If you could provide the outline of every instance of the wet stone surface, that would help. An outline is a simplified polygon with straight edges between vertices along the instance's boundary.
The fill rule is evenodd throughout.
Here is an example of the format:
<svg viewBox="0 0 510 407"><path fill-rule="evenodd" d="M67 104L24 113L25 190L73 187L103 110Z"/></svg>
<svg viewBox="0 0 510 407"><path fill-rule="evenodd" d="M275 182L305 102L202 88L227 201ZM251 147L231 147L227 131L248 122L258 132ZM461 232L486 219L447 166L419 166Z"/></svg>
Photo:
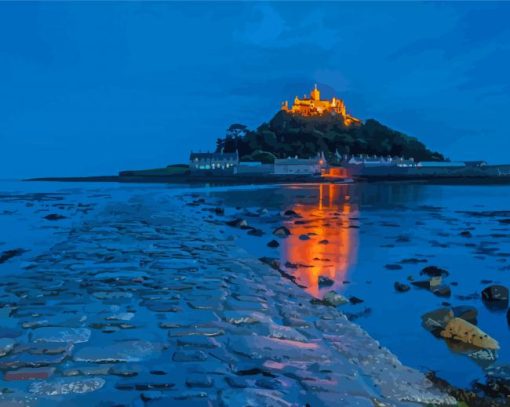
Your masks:
<svg viewBox="0 0 510 407"><path fill-rule="evenodd" d="M0 282L0 303L2 314L0 333L1 405L41 406L146 405L278 406L331 405L354 406L430 404L453 404L452 398L437 390L421 373L406 367L334 307L310 302L311 297L276 271L235 246L224 232L229 225L204 222L211 213L197 208L200 204L182 205L186 202L161 193L133 197L127 202L113 202L99 213L73 226L64 240L31 261L32 266L16 276L6 276Z"/></svg>

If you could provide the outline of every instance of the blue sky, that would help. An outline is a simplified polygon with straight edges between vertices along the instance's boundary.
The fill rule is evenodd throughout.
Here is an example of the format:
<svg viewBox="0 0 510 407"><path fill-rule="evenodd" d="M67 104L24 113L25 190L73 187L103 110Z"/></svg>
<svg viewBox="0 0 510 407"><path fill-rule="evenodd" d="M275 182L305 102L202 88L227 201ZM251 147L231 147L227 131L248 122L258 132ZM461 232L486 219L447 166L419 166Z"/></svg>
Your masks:
<svg viewBox="0 0 510 407"><path fill-rule="evenodd" d="M510 162L510 122L507 118L510 108L510 3L383 3L230 3L55 2L51 3L0 3L0 178L51 175L82 175L115 174L118 170L163 166L173 162L186 162L190 150L209 150L232 122L244 123L253 128L267 120L279 109L280 102L308 92L317 82L325 95L343 97L351 113L363 119L374 118L391 127L417 137L453 159L485 159L493 163Z"/></svg>

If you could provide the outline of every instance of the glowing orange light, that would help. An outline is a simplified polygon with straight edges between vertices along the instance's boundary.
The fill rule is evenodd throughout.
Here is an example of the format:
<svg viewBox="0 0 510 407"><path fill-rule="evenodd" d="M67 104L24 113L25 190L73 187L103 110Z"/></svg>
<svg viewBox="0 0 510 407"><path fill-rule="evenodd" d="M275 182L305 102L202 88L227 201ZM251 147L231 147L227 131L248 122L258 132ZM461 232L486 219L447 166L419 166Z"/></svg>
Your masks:
<svg viewBox="0 0 510 407"><path fill-rule="evenodd" d="M283 102L281 109L291 114L298 115L303 117L320 116L327 114L334 113L338 114L345 126L349 126L354 123L360 123L361 121L347 113L345 104L343 100L335 98L328 100L320 100L320 92L316 86L311 92L309 98L305 96L301 99L295 97L292 107L290 107L287 101Z"/></svg>
<svg viewBox="0 0 510 407"><path fill-rule="evenodd" d="M349 268L355 261L357 246L357 237L358 229L349 228L350 217L358 211L352 203L345 202L343 198L347 196L348 186L337 184L319 184L318 202L314 204L298 204L291 208L304 217L296 221L289 221L286 225L292 234L284 240L282 250L282 264L289 262L296 266L292 271L301 283L307 286L306 290L311 294L317 297L322 296L318 284L319 276L324 276L336 281L332 288L337 288L342 286ZM309 240L300 239L300 235L309 235Z"/></svg>

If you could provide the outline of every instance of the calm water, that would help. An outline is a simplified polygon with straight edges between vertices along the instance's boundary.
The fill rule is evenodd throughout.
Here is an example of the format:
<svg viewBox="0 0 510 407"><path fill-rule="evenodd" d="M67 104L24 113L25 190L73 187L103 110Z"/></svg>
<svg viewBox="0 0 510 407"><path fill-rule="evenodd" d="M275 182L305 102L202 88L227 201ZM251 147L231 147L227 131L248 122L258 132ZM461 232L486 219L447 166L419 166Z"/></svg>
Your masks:
<svg viewBox="0 0 510 407"><path fill-rule="evenodd" d="M510 231L508 226L498 222L499 217L473 217L460 211L479 211L510 210L509 186L434 186L415 184L324 185L303 185L268 187L194 188L156 185L74 184L0 182L0 251L19 247L30 250L26 254L0 266L0 273L19 273L24 261L66 237L68 230L88 214L65 208L68 203L91 205L89 214L109 201L145 191L163 190L172 196L191 192L204 193L211 199L221 201L227 206L226 218L235 217L246 210L269 209L268 215L261 217L244 216L251 224L266 230L266 235L261 237L249 236L244 231L227 228L253 256L278 256L284 264L288 261L308 266L291 270L310 294L319 297L326 292L318 287L318 275L325 275L336 281L331 289L365 300L360 304L343 306L345 310L374 337L396 354L403 363L424 370L433 370L454 384L466 386L475 379L484 379L483 368L466 356L450 348L446 342L433 336L421 326L421 315L442 306L444 300L454 305L474 305L479 312L478 326L499 341L501 346L497 363L510 363L510 333L504 312L495 312L487 309L480 299L462 300L456 296L478 293L486 286L481 279L509 285ZM408 293L396 293L393 287L395 281L407 282L409 276L419 280L419 272L426 265L435 265L448 269L451 273L445 282L449 284L453 282L451 298L440 298L427 291L413 288ZM265 245L271 239L270 230L283 223L293 232L276 250ZM278 213L285 209L292 209L300 214L305 222L284 221ZM398 263L407 258L422 259L428 263L402 264L401 270L387 270L384 265ZM66 219L56 222L44 221L43 216L56 212L66 215ZM460 231L470 230L472 238L461 237ZM310 240L301 240L298 235L312 233ZM326 238L330 244L317 244ZM33 197L33 193L50 194ZM11 200L13 194L20 196Z"/></svg>
<svg viewBox="0 0 510 407"><path fill-rule="evenodd" d="M498 363L510 363L510 335L505 313L488 310L480 299L463 300L456 297L480 292L486 285L481 280L508 285L510 269L510 229L497 221L502 217L475 217L460 211L510 210L510 186L435 186L415 184L369 184L364 185L316 185L282 186L274 189L216 193L211 194L234 208L263 207L273 212L291 208L304 217L296 224L294 220L283 222L293 234L277 249L269 249L266 244L273 236L255 237L238 232L240 244L257 256L266 255L280 258L283 264L288 261L308 266L291 270L310 294L320 297L329 289L318 288L318 275L324 275L336 280L332 288L348 296L355 296L364 300L362 304L344 306L345 311L350 314L374 337L399 356L403 363L424 370L434 370L441 376L460 386L468 386L473 380L485 378L483 368L465 355L449 348L448 343L433 336L421 326L421 315L440 307L446 301L453 305L472 305L479 311L478 326L499 341ZM420 280L419 272L427 265L434 265L450 270L450 275L444 283L459 283L451 286L452 294L451 298L440 298L430 292L413 287L408 293L397 293L393 286L395 281L407 282L408 277ZM251 224L263 228L270 234L273 227L282 223L281 216L264 219L246 217ZM409 257L427 262L416 264L401 264L401 270L387 270L384 265L398 263ZM312 232L310 240L300 240L299 235ZM461 237L460 232L471 231L472 238ZM326 238L330 244L317 244Z"/></svg>

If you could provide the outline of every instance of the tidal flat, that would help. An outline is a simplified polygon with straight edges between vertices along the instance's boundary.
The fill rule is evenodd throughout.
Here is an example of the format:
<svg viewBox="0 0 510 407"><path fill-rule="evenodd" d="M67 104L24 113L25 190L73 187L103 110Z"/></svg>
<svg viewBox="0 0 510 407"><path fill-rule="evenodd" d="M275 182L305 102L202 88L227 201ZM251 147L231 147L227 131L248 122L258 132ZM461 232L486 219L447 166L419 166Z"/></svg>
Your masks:
<svg viewBox="0 0 510 407"><path fill-rule="evenodd" d="M510 236L506 216L508 187L442 186L411 184L336 185L332 184L213 188L151 185L28 183L0 183L0 306L0 335L1 405L125 406L265 406L377 406L458 405L455 399L433 384L425 375L432 370L456 387L469 388L478 382L480 397L487 397L487 383L496 376L503 397L509 338L505 309L495 309L482 301L481 291L489 285L507 283ZM476 350L435 336L422 326L422 315L441 307L474 307L478 326L498 341L501 349L478 357ZM441 283L449 288L448 296L411 284L427 278L420 272L429 265L449 271ZM345 298L347 302L333 306L326 298ZM405 293L394 289L397 281L410 287ZM273 233L283 226L289 233Z"/></svg>

